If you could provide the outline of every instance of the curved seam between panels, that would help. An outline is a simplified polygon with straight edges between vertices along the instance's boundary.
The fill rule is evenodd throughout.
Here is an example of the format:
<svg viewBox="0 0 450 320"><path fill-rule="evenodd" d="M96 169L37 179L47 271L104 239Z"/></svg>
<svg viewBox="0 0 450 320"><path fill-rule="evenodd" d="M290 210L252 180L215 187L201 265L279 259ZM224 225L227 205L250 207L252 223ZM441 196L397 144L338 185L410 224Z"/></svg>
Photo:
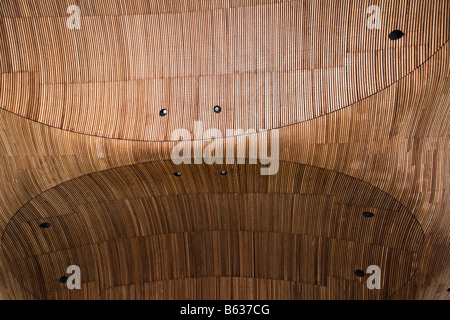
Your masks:
<svg viewBox="0 0 450 320"><path fill-rule="evenodd" d="M100 244L117 241L123 240L138 239L143 239L176 234L182 234L189 233L193 234L213 232L245 232L264 233L277 234L298 236L305 236L316 237L324 239L333 239L349 243L358 243L364 245L370 245L370 243L361 243L356 241L345 239L341 239L333 237L316 236L312 235L296 233L291 233L260 231L238 230L203 230L201 231L171 232L167 233L157 234L145 236L127 237L112 239L90 243L82 245L75 246L37 255L30 256L24 257L26 258L15 259L15 261L24 261L30 257L40 257L47 256L53 254L57 252L61 252L68 251L72 249L78 249L88 248L91 246L97 246ZM379 245L375 245L383 248L391 249L412 254L419 253L420 249L417 251L413 251L395 248L387 246ZM395 294L400 290L405 287L415 274L415 272L418 267L416 267L412 276L406 280L401 287L385 298L387 299ZM156 281L173 280L177 280L175 279L161 279ZM100 282L100 279L95 281L89 281L83 283L96 282ZM24 287L16 277L17 282L24 288ZM48 296L51 291L46 293L47 297ZM420 243L419 246L423 246L423 243ZM291 280L294 282L298 282L299 281ZM12 274L15 275L10 268ZM281 279L273 279L276 280L283 280ZM113 286L109 288L116 288ZM272 279L271 277L266 279ZM132 285L133 283L127 284ZM32 293L27 290L30 294ZM40 299L39 297L36 298Z"/></svg>
<svg viewBox="0 0 450 320"><path fill-rule="evenodd" d="M43 194L65 183L70 182L74 180L111 170L152 163L157 162L170 162L172 159L157 159L159 160L154 160L138 162L130 164L122 165L101 170L95 171L81 175L59 183L50 188L43 191L32 198L23 204L11 217L5 227L3 231L0 240L0 244L3 240L3 236L6 229L7 229L10 222L23 207ZM417 223L421 226L420 222L416 218L415 216L408 207L389 193L370 183L364 180L336 170L298 162L285 160L279 160L279 162L295 164L302 166L310 167L340 174L345 176L359 181L371 187L376 189L389 197L399 203L407 210L410 215L414 217ZM422 234L425 235L424 229L422 227ZM201 194L199 191L194 194ZM179 193L188 195L189 193ZM258 192L249 193L249 194L254 194ZM204 192L204 194L209 194L208 192ZM250 159L249 157L244 159Z"/></svg>
<svg viewBox="0 0 450 320"><path fill-rule="evenodd" d="M91 246L112 242L125 240L140 239L145 239L162 237L170 235L191 234L198 234L218 232L231 233L251 233L264 234L266 233L276 235L283 235L300 236L313 237L325 239L338 240L338 241L354 243L364 245L372 245L376 247L380 247L406 253L415 254L419 253L421 248L417 248L417 250L411 250L398 248L386 245L366 242L360 242L356 240L338 238L336 237L329 237L322 235L317 235L305 233L298 233L282 232L270 231L248 230L243 229L239 230L235 229L225 229L221 230L217 229L208 229L204 230L197 230L183 231L167 232L144 235L119 237L96 241L69 247L57 249L57 250L31 255L14 259L14 261L24 261L30 258L44 257L56 253L68 251L75 249L85 248ZM420 247L423 243L419 243L417 247Z"/></svg>
<svg viewBox="0 0 450 320"><path fill-rule="evenodd" d="M11 217L8 221L3 230L0 240L1 253L4 257L3 241L4 235L9 225L14 218L24 206L44 193L55 188L64 183L68 182L87 176L97 173L100 173L105 171L137 165L165 161L172 161L168 159L158 159L149 161L137 162L132 164L113 167L107 169L96 171L79 176L62 182L40 193L22 205ZM279 160L282 162L308 166L313 168L320 169L339 174L355 179L380 191L389 197L401 204L419 225L421 229L422 233L422 239L420 243L420 247L424 245L424 240L426 235L424 230L420 222L419 222L414 214L412 214L411 210L393 196L387 192L375 186L368 182L352 176L332 169L328 169L318 166L283 160ZM26 291L38 300L42 300L41 298L36 296L23 286L14 273L9 263L6 261L9 270L18 284ZM404 287L415 276L418 265L414 270L413 274L400 289L393 293L394 294ZM391 297L392 295L388 297L387 298Z"/></svg>
<svg viewBox="0 0 450 320"><path fill-rule="evenodd" d="M441 46L441 47L415 68L403 76L387 86L361 99L340 108L313 118L284 125L275 128L265 129L256 132L255 134L277 130L292 126L311 121L321 118L345 109L356 104L366 100L386 90L412 74L423 66L428 62L448 44L450 40L449 37ZM48 127L57 129L66 132L78 134L85 136L108 139L113 140L135 142L169 143L171 142L190 141L203 141L203 139L179 140L153 140L133 139L104 136L70 130L62 128L35 120L26 117L4 108L0 106L0 109L9 113L38 124ZM215 139L223 139L235 137L248 136L249 134L244 133L236 135L220 137Z"/></svg>

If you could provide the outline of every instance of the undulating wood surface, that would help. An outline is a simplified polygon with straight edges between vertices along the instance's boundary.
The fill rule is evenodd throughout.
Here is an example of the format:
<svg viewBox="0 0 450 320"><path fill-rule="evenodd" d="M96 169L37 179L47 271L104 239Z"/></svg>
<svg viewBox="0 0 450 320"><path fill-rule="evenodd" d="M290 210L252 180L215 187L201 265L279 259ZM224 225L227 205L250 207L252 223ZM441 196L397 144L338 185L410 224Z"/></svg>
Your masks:
<svg viewBox="0 0 450 320"><path fill-rule="evenodd" d="M78 0L2 0L0 8L0 299L449 299L450 277L449 138L450 121L450 3L446 0L412 1L310 1ZM203 128L268 130L268 135L279 130L279 169L277 175L261 176L261 164L218 164L173 164L170 153L177 142L170 137L175 129L184 128L194 136L194 121L202 121ZM381 290L368 290L364 278L355 277L354 270L377 264L382 270ZM82 290L69 290L58 280L73 263L82 269ZM74 3L81 8L81 30L66 28L67 8ZM381 29L368 29L366 9L373 4L381 8ZM395 29L406 34L395 42L387 37ZM51 222L51 228L39 228L42 222ZM241 142L246 134L226 141ZM371 219L362 215L365 210L375 214ZM261 138L264 131L249 135ZM158 112L168 109L164 118ZM216 104L222 112L214 113Z"/></svg>

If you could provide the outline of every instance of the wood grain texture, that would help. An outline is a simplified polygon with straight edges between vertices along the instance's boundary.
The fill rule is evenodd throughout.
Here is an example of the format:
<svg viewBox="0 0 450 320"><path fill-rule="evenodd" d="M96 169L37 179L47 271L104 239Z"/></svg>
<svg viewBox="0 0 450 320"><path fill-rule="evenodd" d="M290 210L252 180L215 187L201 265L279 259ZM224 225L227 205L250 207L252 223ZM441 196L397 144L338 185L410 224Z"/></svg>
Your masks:
<svg viewBox="0 0 450 320"><path fill-rule="evenodd" d="M450 9L448 1L370 1L382 8L382 30L370 30L365 27L369 1L76 1L82 11L82 30L68 30L65 26L69 1L7 1L0 1L0 229L2 236L0 256L0 299L449 299L450 225L449 205ZM258 165L174 165L170 160L170 133L178 127L192 131L195 120L203 121L205 127L280 130L280 171L273 177L260 176ZM352 271L376 263L383 269L382 290L368 290ZM57 282L69 264L82 265L83 290L69 291ZM395 28L406 33L399 41L390 41L386 35ZM43 230L36 225L50 220L53 227ZM361 211L374 211L374 219L363 218ZM223 112L215 114L211 108L219 103ZM167 107L168 115L162 118L157 113ZM181 171L181 177L173 177L173 171ZM217 174L226 167L227 176Z"/></svg>
<svg viewBox="0 0 450 320"><path fill-rule="evenodd" d="M381 30L371 30L366 27L369 2L319 1L271 1L250 5L220 1L212 8L208 1L199 2L194 9L190 4L198 1L186 1L176 9L166 3L167 10L155 11L149 6L139 8L140 2L126 4L138 12L134 14L106 7L87 9L88 2L80 6L83 14L81 30L71 30L66 27L67 14L63 12L45 13L37 10L39 0L11 13L4 8L3 26L7 41L0 43L12 62L2 71L0 107L32 120L66 130L92 135L122 139L166 141L174 129L183 128L193 131L193 120L202 120L206 128L231 129L272 129L308 120L331 113L363 99L391 85L419 66L441 47L449 37L449 2L439 0L421 1L384 1L379 3L384 16ZM409 35L394 44L386 35L398 27ZM170 116L160 122L158 112L167 107ZM213 111L214 104L224 106L220 120ZM67 8L63 0L59 8Z"/></svg>

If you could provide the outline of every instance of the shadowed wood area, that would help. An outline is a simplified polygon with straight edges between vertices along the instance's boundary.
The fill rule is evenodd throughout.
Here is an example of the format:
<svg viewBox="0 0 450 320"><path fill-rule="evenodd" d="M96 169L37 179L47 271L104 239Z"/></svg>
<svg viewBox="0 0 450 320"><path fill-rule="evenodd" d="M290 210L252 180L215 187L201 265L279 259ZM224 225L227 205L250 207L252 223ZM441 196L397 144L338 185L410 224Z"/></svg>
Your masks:
<svg viewBox="0 0 450 320"><path fill-rule="evenodd" d="M450 299L450 271L449 144L450 122L450 6L447 0L413 1L263 1L119 0L109 1L9 0L0 2L0 299ZM260 175L261 164L251 164L248 144L244 164L204 164L176 165L169 159L179 137L170 137L174 129L185 128L194 139L194 121L202 121L203 129L253 129L279 133L279 143L268 143L279 150L279 171L273 176ZM81 267L82 290L70 290L58 281L72 263ZM355 277L355 269L365 270L371 264L381 268L381 290L368 290L365 277ZM67 29L67 7L75 3L81 10L81 30ZM381 8L381 29L367 29L367 7L373 4ZM264 131L232 138L233 143L263 137ZM389 32L398 29L406 35L395 41L388 39ZM363 212L373 212L373 218L364 217ZM201 147L210 142L201 136ZM221 113L213 112L216 105L221 106ZM48 221L51 228L38 227ZM158 113L167 108L165 117Z"/></svg>
<svg viewBox="0 0 450 320"><path fill-rule="evenodd" d="M18 211L8 225L2 239L4 251L11 269L26 290L43 299L49 291L56 298L65 290L55 279L55 274L65 274L65 268L75 262L83 271L83 278L87 284L95 283L98 291L87 285L86 290L70 292L83 297L109 295L113 288L133 285L142 290L144 285L160 282L164 285L185 278L245 278L271 279L275 282L290 281L298 291L289 293L296 298L339 298L339 288L347 286L363 297L388 297L403 286L412 276L417 266L417 253L423 241L423 232L420 225L410 212L389 195L357 179L327 170L293 163L282 163L280 174L273 176L260 176L257 166L224 167L228 174L222 177L217 166L176 166L170 161L127 166L91 174L63 183L36 197ZM369 292L364 283L354 276L354 271L374 264L380 266L386 275L382 284L383 290ZM300 292L303 286L316 288L313 296ZM44 222L52 223L50 229L40 229L39 225ZM367 211L374 213L374 218L366 218L361 214ZM135 291L136 298L145 297L144 291ZM171 173L178 169L182 176L176 177ZM256 289L255 295L260 297L261 293Z"/></svg>
<svg viewBox="0 0 450 320"><path fill-rule="evenodd" d="M206 128L231 129L270 129L304 121L328 114L361 100L393 84L419 66L441 47L449 37L450 27L449 2L440 0L418 1L380 1L381 11L385 13L381 31L367 29L366 9L373 2L353 1L157 1L132 1L127 5L121 1L113 1L109 6L103 1L81 1L82 27L79 31L66 28L67 15L65 10L71 3L64 1L50 1L41 7L41 0L27 2L7 1L2 3L3 20L2 29L6 39L0 45L6 61L2 65L0 107L32 120L66 130L92 135L123 139L159 141L169 140L172 130L183 128L193 131L193 120L203 121ZM386 36L393 29L401 29L409 35L394 43ZM219 119L213 111L213 105L221 105L224 111ZM170 116L160 122L158 112L165 107Z"/></svg>

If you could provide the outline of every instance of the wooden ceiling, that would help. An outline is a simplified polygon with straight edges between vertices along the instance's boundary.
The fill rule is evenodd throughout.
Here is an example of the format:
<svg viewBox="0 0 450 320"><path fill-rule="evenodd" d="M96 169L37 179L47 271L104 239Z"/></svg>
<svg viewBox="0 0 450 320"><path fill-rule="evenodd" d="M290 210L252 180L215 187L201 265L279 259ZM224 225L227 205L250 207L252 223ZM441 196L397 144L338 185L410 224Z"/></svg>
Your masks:
<svg viewBox="0 0 450 320"><path fill-rule="evenodd" d="M0 299L450 299L450 210L449 206L450 4L447 0L371 1L117 0L8 0L0 2ZM194 121L202 121L205 128L279 131L280 169L274 176L260 176L260 164L204 164L176 165L171 161L172 131L182 127L194 133ZM354 271L375 264L382 269L382 290L368 290L364 278L355 277ZM57 281L71 263L82 267L82 290L69 290ZM67 8L74 3L81 8L81 30L67 29ZM381 29L368 29L366 8L373 4L381 7ZM392 30L402 30L405 36L394 42L387 37ZM43 221L52 223L48 230L38 227ZM375 213L371 219L362 215L365 210ZM221 105L222 113L214 113L213 106ZM167 116L158 114L165 107Z"/></svg>

